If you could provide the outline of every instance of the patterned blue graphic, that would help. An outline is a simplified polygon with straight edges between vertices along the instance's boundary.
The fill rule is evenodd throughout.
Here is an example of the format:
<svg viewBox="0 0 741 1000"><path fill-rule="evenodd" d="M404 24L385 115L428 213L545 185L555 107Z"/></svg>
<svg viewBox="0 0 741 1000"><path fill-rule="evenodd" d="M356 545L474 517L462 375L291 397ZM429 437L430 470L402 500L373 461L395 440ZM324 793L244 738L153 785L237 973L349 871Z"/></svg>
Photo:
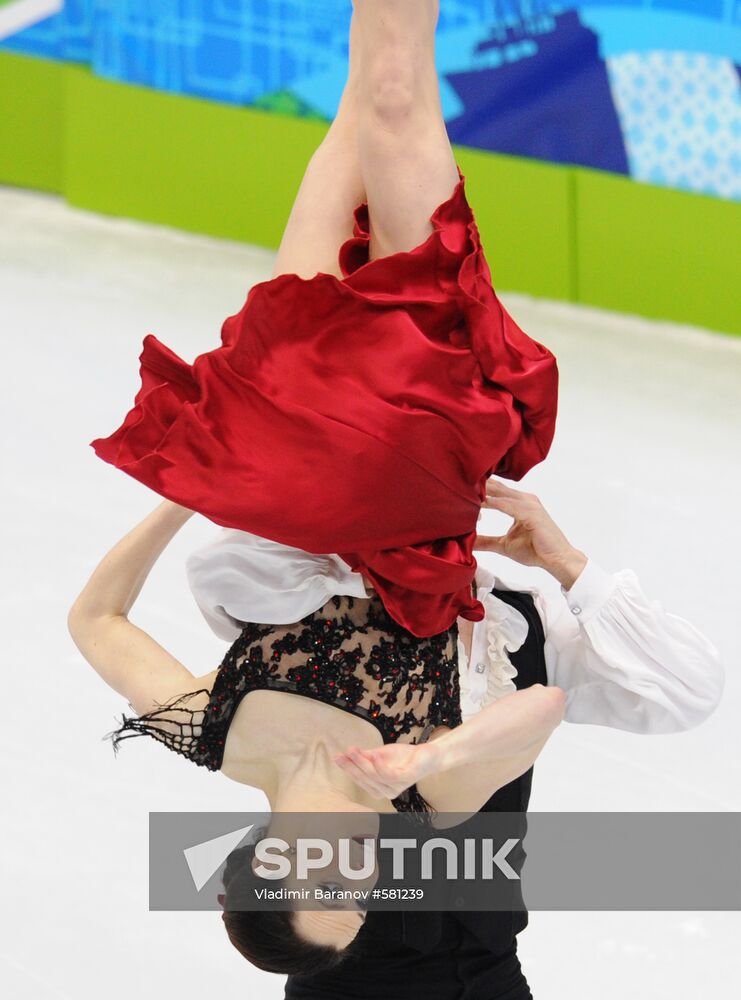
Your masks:
<svg viewBox="0 0 741 1000"><path fill-rule="evenodd" d="M603 169L659 184L741 199L741 102L737 64L741 63L741 0L604 0L600 3L557 3L539 0L442 0L436 51L443 109L451 139L463 145L555 162ZM9 38L0 47L87 64L102 77L230 103L333 118L346 77L349 0L67 0L63 12Z"/></svg>
<svg viewBox="0 0 741 1000"><path fill-rule="evenodd" d="M447 79L460 97L462 112L447 122L450 139L456 143L563 163L586 165L620 173L628 173L628 163L618 118L611 94L605 62L600 58L597 36L581 24L578 13L573 11L542 19L542 32L523 37L519 26L479 43L478 52L497 56L493 66L484 68L475 63L472 69L449 74ZM507 59L507 49L515 49L518 58Z"/></svg>
<svg viewBox="0 0 741 1000"><path fill-rule="evenodd" d="M729 60L710 55L687 52L628 52L609 60L611 86L615 95L628 154L630 175L653 183L738 199L741 195L741 107L739 103L739 78L737 68Z"/></svg>

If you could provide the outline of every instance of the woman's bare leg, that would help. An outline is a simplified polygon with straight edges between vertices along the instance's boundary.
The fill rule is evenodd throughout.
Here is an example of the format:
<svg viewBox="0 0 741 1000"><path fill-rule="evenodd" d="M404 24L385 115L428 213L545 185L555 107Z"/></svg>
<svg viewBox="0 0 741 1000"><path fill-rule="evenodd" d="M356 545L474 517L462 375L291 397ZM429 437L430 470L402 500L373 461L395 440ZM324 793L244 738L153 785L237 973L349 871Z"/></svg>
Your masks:
<svg viewBox="0 0 741 1000"><path fill-rule="evenodd" d="M357 111L360 164L369 207L371 259L402 250L410 250L425 240L432 230L429 219L437 205L448 199L459 179L442 112L435 60L435 35L439 12L439 0L352 0L360 31L360 82Z"/></svg>
<svg viewBox="0 0 741 1000"><path fill-rule="evenodd" d="M309 161L286 226L274 265L273 277L286 273L295 273L304 278L311 278L320 271L342 277L338 262L338 252L342 243L353 234L353 211L366 197L359 161L357 126L357 99L360 80L360 58L357 17L353 12L350 28L350 57L348 78L336 116L326 136Z"/></svg>

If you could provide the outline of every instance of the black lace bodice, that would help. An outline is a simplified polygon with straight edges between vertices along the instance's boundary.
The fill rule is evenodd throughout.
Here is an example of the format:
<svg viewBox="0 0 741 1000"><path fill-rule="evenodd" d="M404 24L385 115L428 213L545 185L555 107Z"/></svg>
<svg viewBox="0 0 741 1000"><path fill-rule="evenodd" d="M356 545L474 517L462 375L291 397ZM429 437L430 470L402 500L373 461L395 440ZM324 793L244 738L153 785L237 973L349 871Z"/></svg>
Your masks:
<svg viewBox="0 0 741 1000"><path fill-rule="evenodd" d="M366 719L379 730L384 742L423 742L437 726L455 727L461 722L458 674L456 626L432 637L416 638L389 616L377 594L366 600L346 595L332 597L324 606L293 625L246 624L221 663L211 691L203 690L187 693L136 719L124 716L121 727L111 735L115 749L126 737L149 734L199 765L216 771L221 767L227 734L240 702L250 691L270 689L311 697ZM393 801L398 810L430 809L414 787Z"/></svg>

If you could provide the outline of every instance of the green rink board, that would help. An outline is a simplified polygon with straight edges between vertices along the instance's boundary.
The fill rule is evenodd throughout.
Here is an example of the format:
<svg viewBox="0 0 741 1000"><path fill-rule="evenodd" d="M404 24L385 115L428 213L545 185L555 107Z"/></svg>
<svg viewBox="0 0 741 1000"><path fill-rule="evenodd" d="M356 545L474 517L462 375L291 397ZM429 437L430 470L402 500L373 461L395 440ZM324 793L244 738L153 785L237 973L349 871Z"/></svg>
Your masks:
<svg viewBox="0 0 741 1000"><path fill-rule="evenodd" d="M500 155L467 147L455 146L456 159L466 179L467 196L474 212L495 289L514 290L548 298L570 300L573 296L573 232L572 192L573 179L571 170L529 159Z"/></svg>
<svg viewBox="0 0 741 1000"><path fill-rule="evenodd" d="M100 79L86 68L0 52L0 182L62 192L71 204L103 213L134 218L277 249L305 165L326 132L327 123L250 108L240 108ZM741 311L732 294L733 244L741 210L739 203L644 184L603 172L556 165L455 146L496 288L704 326L741 334Z"/></svg>
<svg viewBox="0 0 741 1000"><path fill-rule="evenodd" d="M70 67L67 72L66 196L72 204L93 210L165 224L196 232L277 248L305 163L327 130L321 122L303 122L257 110L239 108L98 79L82 68Z"/></svg>
<svg viewBox="0 0 741 1000"><path fill-rule="evenodd" d="M18 56L8 52L0 52L0 182L50 192L61 193L63 189L62 158L64 111L64 66L55 61Z"/></svg>
<svg viewBox="0 0 741 1000"><path fill-rule="evenodd" d="M277 248L305 166L328 129L326 123L252 109L232 107L101 80L80 68L68 70L67 196L74 205L139 218ZM555 298L567 298L569 293L567 172L527 161L461 149L459 160L497 286Z"/></svg>
<svg viewBox="0 0 741 1000"><path fill-rule="evenodd" d="M577 301L623 312L699 325L741 335L741 256L741 203L637 182L613 174L580 168L576 170L576 211Z"/></svg>

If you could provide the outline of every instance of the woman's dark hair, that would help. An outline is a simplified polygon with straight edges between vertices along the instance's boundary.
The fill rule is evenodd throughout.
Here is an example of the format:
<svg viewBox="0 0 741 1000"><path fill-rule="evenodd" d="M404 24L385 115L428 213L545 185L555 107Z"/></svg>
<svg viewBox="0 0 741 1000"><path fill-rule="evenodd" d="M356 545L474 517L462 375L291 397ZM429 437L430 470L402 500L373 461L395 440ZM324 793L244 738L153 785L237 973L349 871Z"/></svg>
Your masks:
<svg viewBox="0 0 741 1000"><path fill-rule="evenodd" d="M255 899L254 889L265 887L265 881L257 876L251 869L256 847L254 843L232 851L228 857L222 881L225 889L223 920L231 943L250 963L265 971L285 975L318 973L335 967L344 959L347 949L341 950L329 945L315 944L299 936L294 927L294 912L290 910L252 910L246 907ZM277 888L284 884L282 880L271 880L270 887ZM267 832L263 829L257 832L257 840Z"/></svg>

